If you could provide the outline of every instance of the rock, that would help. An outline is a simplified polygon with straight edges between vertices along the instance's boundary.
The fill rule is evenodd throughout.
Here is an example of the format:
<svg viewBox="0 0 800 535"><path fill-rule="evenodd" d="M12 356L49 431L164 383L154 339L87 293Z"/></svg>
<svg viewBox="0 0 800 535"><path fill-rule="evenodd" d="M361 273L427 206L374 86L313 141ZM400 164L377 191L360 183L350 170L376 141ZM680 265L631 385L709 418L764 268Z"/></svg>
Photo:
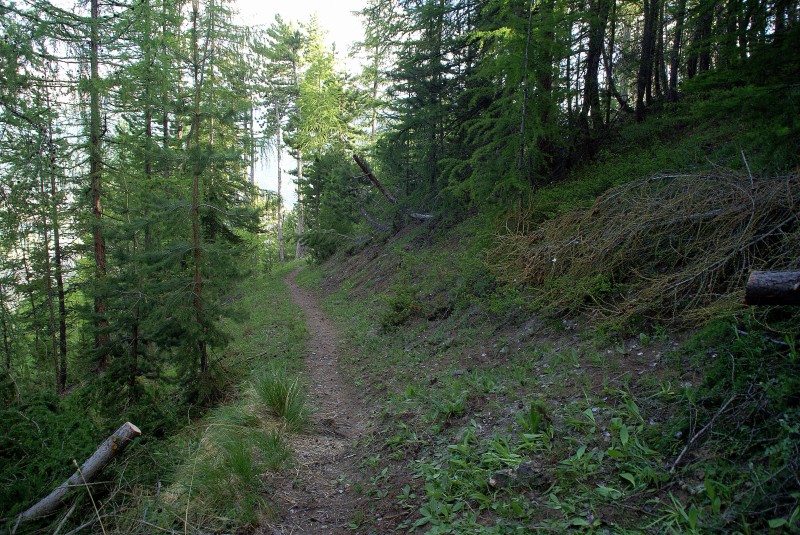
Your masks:
<svg viewBox="0 0 800 535"><path fill-rule="evenodd" d="M510 470L505 470L494 473L489 479L488 483L490 487L495 488L503 488L509 486L511 479L510 474Z"/></svg>
<svg viewBox="0 0 800 535"><path fill-rule="evenodd" d="M512 486L526 486L530 488L546 488L550 486L551 482L550 475L537 463L533 461L527 461L512 469L506 469L498 471L489 478L488 483L491 488L502 488Z"/></svg>

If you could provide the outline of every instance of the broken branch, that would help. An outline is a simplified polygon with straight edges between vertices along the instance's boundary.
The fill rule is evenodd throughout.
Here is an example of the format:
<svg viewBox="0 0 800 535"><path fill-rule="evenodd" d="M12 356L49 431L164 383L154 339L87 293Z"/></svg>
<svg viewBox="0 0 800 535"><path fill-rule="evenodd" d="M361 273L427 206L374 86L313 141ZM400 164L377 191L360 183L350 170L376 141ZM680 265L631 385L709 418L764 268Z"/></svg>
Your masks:
<svg viewBox="0 0 800 535"><path fill-rule="evenodd" d="M18 516L17 525L21 522L41 517L52 513L60 507L65 497L71 488L91 481L105 466L111 460L124 449L126 445L141 434L139 428L130 422L126 422L112 435L105 440L92 455L71 477L62 483L47 496L25 511Z"/></svg>
<svg viewBox="0 0 800 535"><path fill-rule="evenodd" d="M354 152L353 158L356 163L361 169L365 175L393 205L397 205L398 201L380 182L375 176L364 161L356 154ZM426 221L435 219L434 215L410 211L403 208L403 212L410 217L420 220L424 220Z"/></svg>
<svg viewBox="0 0 800 535"><path fill-rule="evenodd" d="M353 158L356 163L370 180L389 201L391 204L396 205L398 202L396 198L382 185L371 171L366 164L358 155L354 153Z"/></svg>

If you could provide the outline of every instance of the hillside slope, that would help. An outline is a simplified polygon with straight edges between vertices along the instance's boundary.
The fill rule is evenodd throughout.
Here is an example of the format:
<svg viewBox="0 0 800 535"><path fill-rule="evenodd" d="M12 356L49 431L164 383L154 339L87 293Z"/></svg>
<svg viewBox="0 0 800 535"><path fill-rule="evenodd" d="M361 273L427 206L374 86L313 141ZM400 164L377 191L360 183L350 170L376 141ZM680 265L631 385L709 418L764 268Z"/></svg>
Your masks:
<svg viewBox="0 0 800 535"><path fill-rule="evenodd" d="M438 533L584 529L611 532L679 532L798 530L798 428L797 312L788 308L744 309L738 304L737 271L703 272L726 286L711 308L666 297L647 310L663 314L631 314L626 304L635 301L655 278L639 271L644 265L663 276L674 276L685 263L666 264L636 251L620 261L582 260L596 265L589 282L567 270L545 280L512 279L508 264L520 250L497 245L496 225L474 219L450 228L413 224L386 240L341 255L300 275L305 284L322 290L329 315L338 319L352 354L343 365L356 386L365 390L375 406L380 430L361 459L373 482L364 492L375 498L372 512L359 512L354 521L366 531L409 528ZM618 232L618 218L590 218L591 209L567 213L548 222L537 246L541 263L578 262L578 251L551 261L546 250L574 240L571 229L576 225L589 237ZM794 219L769 238L770 251L784 250L786 266L796 261L788 234L798 231ZM645 226L654 213L630 212L625 224ZM785 182L797 194L796 174ZM784 222L774 205L766 213ZM675 321L674 309L693 321ZM630 244L613 244L613 251L625 250ZM702 229L720 223L704 219Z"/></svg>

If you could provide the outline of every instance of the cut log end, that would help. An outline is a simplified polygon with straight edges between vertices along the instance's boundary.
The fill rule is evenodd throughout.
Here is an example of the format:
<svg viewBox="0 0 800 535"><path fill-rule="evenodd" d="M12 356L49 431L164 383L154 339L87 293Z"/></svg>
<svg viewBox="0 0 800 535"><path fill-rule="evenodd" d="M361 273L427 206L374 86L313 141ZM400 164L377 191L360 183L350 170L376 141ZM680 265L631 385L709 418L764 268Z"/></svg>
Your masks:
<svg viewBox="0 0 800 535"><path fill-rule="evenodd" d="M142 434L140 429L135 425L130 422L126 422L125 424L129 429L131 433L135 436L139 436Z"/></svg>
<svg viewBox="0 0 800 535"><path fill-rule="evenodd" d="M800 271L753 271L750 275L746 286L745 299L745 304L753 306L766 305L800 305Z"/></svg>

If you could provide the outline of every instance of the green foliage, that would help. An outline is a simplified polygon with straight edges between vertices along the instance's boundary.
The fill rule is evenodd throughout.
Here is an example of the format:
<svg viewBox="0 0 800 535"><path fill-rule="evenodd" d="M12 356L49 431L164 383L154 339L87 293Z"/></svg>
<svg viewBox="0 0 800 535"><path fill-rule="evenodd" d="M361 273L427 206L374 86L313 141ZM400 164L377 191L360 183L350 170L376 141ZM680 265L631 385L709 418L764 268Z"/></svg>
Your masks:
<svg viewBox="0 0 800 535"><path fill-rule="evenodd" d="M417 291L411 286L398 286L394 294L385 298L386 308L381 317L380 323L383 330L386 331L393 329L406 323L415 317L419 317L422 307L416 299Z"/></svg>
<svg viewBox="0 0 800 535"><path fill-rule="evenodd" d="M23 400L5 405L0 411L0 424L4 430L0 438L0 478L5 482L0 488L0 509L12 516L33 504L74 472L73 459L83 462L103 439L104 429L87 413L83 404L74 399L60 400L55 396L44 391L25 396Z"/></svg>
<svg viewBox="0 0 800 535"><path fill-rule="evenodd" d="M311 230L306 232L300 237L300 241L307 249L310 255L311 261L315 263L321 263L330 258L347 240L348 236L343 235L333 230Z"/></svg>
<svg viewBox="0 0 800 535"><path fill-rule="evenodd" d="M720 318L698 333L686 346L694 365L705 370L703 382L688 392L689 408L675 424L678 431L686 433L692 419L709 424L711 432L703 436L704 448L711 454L686 469L702 470L706 475L706 493L685 506L703 510L707 525L727 526L730 519L741 515L754 528L767 522L797 527L797 491L793 483L800 473L798 443L800 436L800 409L798 397L800 365L792 345L800 333L797 328L797 313L780 307L764 312L747 314L738 320ZM746 472L735 469L736 465L748 465ZM751 511L769 511L765 514L753 515ZM759 436L759 441L749 440L753 436Z"/></svg>
<svg viewBox="0 0 800 535"><path fill-rule="evenodd" d="M236 406L224 407L211 413L198 441L192 445L192 454L178 470L172 492L176 493L174 505L176 512L182 512L190 526L210 526L255 525L271 514L271 510L263 495L266 489L263 474L287 467L291 456L288 446L279 431L266 428L247 403Z"/></svg>

